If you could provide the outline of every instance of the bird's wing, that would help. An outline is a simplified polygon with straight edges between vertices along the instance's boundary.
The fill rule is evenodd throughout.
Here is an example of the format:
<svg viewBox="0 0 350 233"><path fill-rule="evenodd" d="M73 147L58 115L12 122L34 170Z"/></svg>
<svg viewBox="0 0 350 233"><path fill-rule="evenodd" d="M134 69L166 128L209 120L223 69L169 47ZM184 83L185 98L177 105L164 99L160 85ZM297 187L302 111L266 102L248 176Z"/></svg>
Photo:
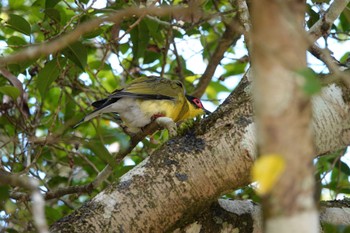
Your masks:
<svg viewBox="0 0 350 233"><path fill-rule="evenodd" d="M119 99L124 97L144 99L147 100L172 100L178 97L179 90L181 93L182 84L178 85L176 81L172 81L167 79L166 79L153 76L149 77L143 77L135 79L129 86L123 89L118 89L114 91L106 98L93 102L91 105L98 109L103 108L118 101Z"/></svg>
<svg viewBox="0 0 350 233"><path fill-rule="evenodd" d="M179 97L179 93L184 93L183 85L177 81L173 81L168 79L153 76L149 77L143 77L135 79L129 86L121 90L118 90L111 94L110 97L131 97L149 99L174 99Z"/></svg>

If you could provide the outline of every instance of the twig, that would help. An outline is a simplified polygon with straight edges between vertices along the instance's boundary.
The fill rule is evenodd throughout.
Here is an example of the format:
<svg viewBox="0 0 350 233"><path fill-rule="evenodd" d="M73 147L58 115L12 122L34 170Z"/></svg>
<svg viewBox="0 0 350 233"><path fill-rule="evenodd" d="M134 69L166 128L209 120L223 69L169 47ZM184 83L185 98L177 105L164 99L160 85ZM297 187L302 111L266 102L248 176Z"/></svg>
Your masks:
<svg viewBox="0 0 350 233"><path fill-rule="evenodd" d="M20 94L18 98L17 99L17 104L18 102L20 112L22 113L25 118L28 118L29 116L29 109L27 104L26 95L23 88L22 83L18 80L16 76L15 76L6 69L0 65L0 74L1 74L15 87L20 91ZM0 63L1 65L1 60Z"/></svg>
<svg viewBox="0 0 350 233"><path fill-rule="evenodd" d="M314 55L317 58L325 63L331 73L338 78L343 80L350 87L350 81L348 75L343 72L342 71L339 66L339 62L331 56L330 52L326 49L322 49L315 45L314 44L316 40L320 37L328 34L334 21L338 18L341 13L346 7L350 0L334 0L322 18L321 18L312 26L308 32L307 40L310 45L309 49L310 53Z"/></svg>
<svg viewBox="0 0 350 233"><path fill-rule="evenodd" d="M250 35L249 37L251 30L251 24L249 10L247 5L246 0L236 0L236 4L238 9L237 14L238 12L238 19L240 23L242 26L242 28L246 44L249 52L250 44Z"/></svg>
<svg viewBox="0 0 350 233"><path fill-rule="evenodd" d="M4 66L8 64L19 63L19 62L44 56L54 53L66 47L70 44L76 41L84 34L93 31L103 23L110 22L118 22L128 17L142 16L143 15L148 14L156 16L177 15L184 15L191 14L190 9L181 7L156 7L142 8L133 7L124 9L111 14L107 16L99 17L85 22L81 24L74 30L66 34L59 37L52 41L48 42L35 46L31 46L18 52L8 56L0 57L0 66Z"/></svg>
<svg viewBox="0 0 350 233"><path fill-rule="evenodd" d="M319 38L324 35L327 35L331 28L334 21L338 18L341 13L346 7L350 0L334 0L326 12L323 17L322 17L312 26L308 32L309 32L312 42L314 42Z"/></svg>
<svg viewBox="0 0 350 233"><path fill-rule="evenodd" d="M336 64L340 64L339 63L335 58L331 56L331 52L327 49L323 49L319 47L316 45L312 45L308 50L311 54L317 58L322 61L326 64L328 68L331 73L335 73L339 70L339 66Z"/></svg>
<svg viewBox="0 0 350 233"><path fill-rule="evenodd" d="M28 177L24 176L13 175L13 174L1 170L0 173L0 184L5 185L3 184L8 185L22 187L31 191L31 199L33 203L32 205L33 219L38 232L43 233L48 233L48 227L46 221L44 208L45 206L45 202L39 189L38 188L39 185L37 181Z"/></svg>
<svg viewBox="0 0 350 233"><path fill-rule="evenodd" d="M174 50L175 51L173 51L176 58L176 61L178 66L177 71L179 72L174 72L179 76L179 80L182 82L184 82L183 68L182 65L178 52L177 47L173 36L172 34L171 41L172 39L171 43L173 44Z"/></svg>
<svg viewBox="0 0 350 233"><path fill-rule="evenodd" d="M231 45L237 42L238 39L240 38L241 34L237 29L236 22L236 18L232 18L234 19L230 22L226 24L226 29L223 35L219 41L214 53L212 55L210 59L210 61L197 86L195 90L192 94L192 95L197 97L201 97L205 91L205 90L209 84L216 69L222 59L224 54Z"/></svg>
<svg viewBox="0 0 350 233"><path fill-rule="evenodd" d="M251 27L250 16L248 8L246 1L247 0L236 0L236 4L238 8L238 12L237 10L238 15L238 19L242 26L243 26L245 33L249 33L251 31Z"/></svg>
<svg viewBox="0 0 350 233"><path fill-rule="evenodd" d="M113 170L113 164L117 164L121 162L124 158L127 155L135 148L137 144L141 141L148 135L152 134L160 128L156 122L152 122L147 126L145 128L141 133L131 137L129 147L125 150L118 153L115 157L114 163L110 165L110 164L106 165L106 166L96 177L91 183L85 185L75 186L71 186L58 189L54 191L50 191L45 194L44 197L45 200L51 200L49 199L59 198L65 195L72 194L90 193L99 186L109 177ZM12 193L11 198L19 200L28 200L33 197L31 197L27 194L16 192L18 193Z"/></svg>
<svg viewBox="0 0 350 233"><path fill-rule="evenodd" d="M166 39L164 48L163 53L163 57L162 61L163 60L161 68L161 72L160 77L163 77L165 72L165 68L167 61L167 56L171 42L170 41L173 36L172 33L173 35L172 31L172 30L171 26L169 29L168 27L168 31Z"/></svg>

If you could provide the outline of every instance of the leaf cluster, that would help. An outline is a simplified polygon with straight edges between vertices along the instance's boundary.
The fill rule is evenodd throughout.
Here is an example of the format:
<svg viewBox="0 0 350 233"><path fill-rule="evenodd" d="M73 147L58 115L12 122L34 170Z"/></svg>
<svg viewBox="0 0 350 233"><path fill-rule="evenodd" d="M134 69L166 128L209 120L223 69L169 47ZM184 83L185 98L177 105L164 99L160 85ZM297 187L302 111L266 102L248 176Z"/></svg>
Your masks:
<svg viewBox="0 0 350 233"><path fill-rule="evenodd" d="M22 89L15 86L6 75L0 75L0 169L15 174L24 175L38 180L43 194L56 191L64 187L89 184L114 157L115 153L128 147L130 139L118 124L118 118L112 114L102 116L73 130L72 126L76 123L87 113L93 110L91 102L104 97L114 90L122 87L136 77L151 74L182 81L189 94L196 89L202 74L195 68L212 66L212 58L229 21L236 16L238 10L234 1L224 0L206 0L195 6L189 15L168 15L160 17L145 15L138 17L131 15L119 22L105 22L81 36L79 40L54 53L36 58L12 63L0 68L5 69L20 81ZM15 1L0 1L0 22L0 55L5 57L28 48L58 40L64 35L71 33L84 23L131 7L146 7L142 1L102 1L106 6L98 9L87 0L17 0ZM151 137L143 140L127 157L122 163L115 166L112 174L95 190L90 193L75 193L46 201L45 212L49 224L69 213L140 162L168 138L166 131L160 131ZM206 90L203 98L205 105L217 106L231 90L248 67L249 55L241 38L238 42L228 48ZM0 229L5 227L12 232L35 232L31 210L31 203L28 198L29 192L22 187L3 185L0 189ZM333 155L318 159L318 171L321 177L330 172L329 182L321 184L332 192L332 196L341 193L350 194L348 183L349 167L339 157ZM347 8L342 14L339 21L333 25L330 36L340 40L349 39L350 13ZM309 1L306 23L309 27L321 17L322 10L330 4L326 1ZM305 91L312 95L320 90L316 72L305 72ZM186 1L163 0L151 2L156 7L193 7ZM249 187L227 196L256 197ZM191 48L195 44L199 49ZM192 57L200 58L193 61Z"/></svg>

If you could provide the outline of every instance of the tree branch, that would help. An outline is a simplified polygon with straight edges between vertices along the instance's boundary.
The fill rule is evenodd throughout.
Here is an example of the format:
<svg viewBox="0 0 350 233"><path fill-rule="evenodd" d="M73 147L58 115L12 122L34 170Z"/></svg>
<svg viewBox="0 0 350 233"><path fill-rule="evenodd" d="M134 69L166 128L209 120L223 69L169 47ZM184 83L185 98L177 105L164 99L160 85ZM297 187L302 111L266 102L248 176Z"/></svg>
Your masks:
<svg viewBox="0 0 350 233"><path fill-rule="evenodd" d="M320 48L313 43L322 36L328 35L334 21L338 18L341 13L346 7L350 0L334 0L324 15L312 26L308 32L309 37L307 42L310 44L309 51L312 54L317 58L325 63L331 73L333 73L338 78L343 80L346 84L350 86L350 82L347 75L340 71L338 62L332 57L329 50Z"/></svg>
<svg viewBox="0 0 350 233"><path fill-rule="evenodd" d="M24 176L22 176L14 175L5 171L1 170L0 171L0 184L3 185L7 185L21 187L27 189L31 192L31 198L33 203L32 206L32 211L33 215L34 223L39 233L47 233L48 231L48 227L46 222L45 211L45 202L40 191L38 187L39 183L35 180L31 178Z"/></svg>
<svg viewBox="0 0 350 233"><path fill-rule="evenodd" d="M338 18L341 13L346 7L350 0L334 0L326 12L323 17L322 17L312 26L308 32L309 32L311 40L314 42L319 38L324 35L328 35L334 21Z"/></svg>
<svg viewBox="0 0 350 233"><path fill-rule="evenodd" d="M139 142L143 140L146 136L150 135L159 130L159 126L156 122L152 122L144 128L142 132L130 138L130 143L127 149L116 154L114 158L113 164L106 165L104 169L99 173L93 181L85 185L73 186L66 187L58 189L54 191L49 191L44 195L44 199L47 200L58 198L70 194L79 194L86 193L90 194L94 190L100 186L111 174L113 171L113 167L117 164L121 162L136 146ZM19 200L29 200L33 197L25 193L15 192L11 194L11 198ZM14 185L15 186L21 186L19 185Z"/></svg>
<svg viewBox="0 0 350 233"><path fill-rule="evenodd" d="M226 29L223 35L219 41L217 46L214 52L211 56L209 63L200 79L198 84L195 90L192 94L193 96L200 97L203 95L213 76L217 67L222 59L224 55L224 54L232 44L236 43L239 38L240 38L241 34L240 30L236 29L238 28L237 24L237 20L238 19L234 18L231 22L224 24L226 25Z"/></svg>
<svg viewBox="0 0 350 233"><path fill-rule="evenodd" d="M249 171L256 155L255 129L250 94L251 87L245 77L235 90L215 112L203 120L186 134L184 136L171 139L158 150L122 177L119 183L110 186L75 212L55 223L51 228L51 232L80 232L87 228L95 232L104 232L112 228L127 232L139 231L148 232L171 230L182 225L184 219L202 211L206 208L223 193L250 183ZM315 140L318 154L322 154L343 147L350 143L350 135L348 127L350 120L349 102L344 102L343 95L347 95L342 89L332 84L324 89L320 94L313 99ZM341 137L338 132L342 132Z"/></svg>
<svg viewBox="0 0 350 233"><path fill-rule="evenodd" d="M264 232L261 213L262 211L260 205L250 200L239 200L219 199L218 202L214 202L209 208L198 216L195 217L191 222L183 227L176 229L173 233L185 232L187 233L194 232L190 229L196 229L196 232L247 232L260 233ZM350 210L348 201L342 200L344 201L337 201L338 203L335 207L332 201L323 202L321 206L320 215L320 219L321 223L328 223L336 225L350 225Z"/></svg>
<svg viewBox="0 0 350 233"><path fill-rule="evenodd" d="M94 30L99 27L102 23L111 22L115 23L121 21L125 18L132 17L140 17L148 14L155 16L164 16L171 15L182 16L191 14L190 8L174 7L155 7L141 8L131 7L126 9L120 10L107 16L104 16L93 19L80 24L76 29L59 37L52 41L29 47L11 55L4 57L0 57L0 66L4 66L8 64L18 63L24 61L37 58L41 56L45 56L56 52L66 47L70 44L78 40L83 35Z"/></svg>
<svg viewBox="0 0 350 233"><path fill-rule="evenodd" d="M22 83L18 80L16 76L15 76L6 69L5 68L0 66L0 74L1 74L15 87L20 91L20 95L17 99L17 104L18 102L20 112L22 113L25 118L28 118L29 116L29 108L27 102L27 96L25 92L24 91Z"/></svg>
<svg viewBox="0 0 350 233"><path fill-rule="evenodd" d="M236 0L236 4L238 8L238 18L240 23L242 27L242 30L244 34L245 42L246 42L248 51L249 51L250 45L250 35L249 35L251 31L251 23L249 11L248 6L246 0Z"/></svg>

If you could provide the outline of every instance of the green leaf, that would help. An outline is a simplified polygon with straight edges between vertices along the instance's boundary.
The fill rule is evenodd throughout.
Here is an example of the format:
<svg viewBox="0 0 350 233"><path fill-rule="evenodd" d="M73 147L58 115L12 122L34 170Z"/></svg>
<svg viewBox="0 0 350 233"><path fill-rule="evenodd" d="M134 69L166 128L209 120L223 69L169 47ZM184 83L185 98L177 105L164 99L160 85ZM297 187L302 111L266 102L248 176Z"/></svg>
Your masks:
<svg viewBox="0 0 350 233"><path fill-rule="evenodd" d="M110 153L106 148L101 142L102 141L94 141L92 142L90 141L86 142L84 146L88 148L96 155L101 159L106 162L114 168L117 164L116 161Z"/></svg>
<svg viewBox="0 0 350 233"><path fill-rule="evenodd" d="M102 34L104 31L102 28L97 28L97 29L90 32L84 34L83 37L89 39L94 38Z"/></svg>
<svg viewBox="0 0 350 233"><path fill-rule="evenodd" d="M10 190L8 185L1 185L0 188L0 200L6 200L9 196L9 190Z"/></svg>
<svg viewBox="0 0 350 233"><path fill-rule="evenodd" d="M46 0L45 3L45 8L47 9L48 8L52 8L56 6L58 2L62 1L60 0Z"/></svg>
<svg viewBox="0 0 350 233"><path fill-rule="evenodd" d="M58 209L50 207L51 206L45 206L45 212L46 218L50 221L47 223L51 224L58 220L58 219L62 217L62 213L60 213L60 211Z"/></svg>
<svg viewBox="0 0 350 233"><path fill-rule="evenodd" d="M75 110L76 104L72 98L73 97L69 95L65 95L65 103L64 108L65 112L64 117L65 122L69 121L70 120L74 117L75 113L74 108Z"/></svg>
<svg viewBox="0 0 350 233"><path fill-rule="evenodd" d="M55 176L51 178L47 183L50 187L58 187L60 185L65 183L65 181L66 183L68 179L67 177L59 176Z"/></svg>
<svg viewBox="0 0 350 233"><path fill-rule="evenodd" d="M46 94L51 84L56 80L59 75L61 69L65 62L65 59L61 58L55 58L47 63L43 69L39 72L37 82L37 86L41 96L44 98L46 97Z"/></svg>
<svg viewBox="0 0 350 233"><path fill-rule="evenodd" d="M79 41L69 45L64 51L63 49L63 54L74 63L84 71L84 67L86 66L87 62L87 50L85 46L80 42Z"/></svg>
<svg viewBox="0 0 350 233"><path fill-rule="evenodd" d="M318 21L320 16L319 15L318 13L317 13L313 10L311 5L307 4L307 12L309 16L309 19L307 20L307 24L310 29L317 21Z"/></svg>
<svg viewBox="0 0 350 233"><path fill-rule="evenodd" d="M345 174L345 175L350 176L350 170L349 166L345 163L341 161L339 161L340 163L340 171Z"/></svg>
<svg viewBox="0 0 350 233"><path fill-rule="evenodd" d="M38 7L42 8L44 6L45 2L45 0L37 0L31 5L34 7Z"/></svg>
<svg viewBox="0 0 350 233"><path fill-rule="evenodd" d="M79 0L80 3L82 3L86 4L90 1L88 0Z"/></svg>
<svg viewBox="0 0 350 233"><path fill-rule="evenodd" d="M156 42L161 43L163 43L164 39L162 36L162 33L160 33L161 28L159 23L153 19L145 18L144 20L147 27L150 33L150 34Z"/></svg>
<svg viewBox="0 0 350 233"><path fill-rule="evenodd" d="M7 43L8 45L12 46L13 51L14 50L17 50L21 48L22 46L27 45L27 42L21 37L15 36L11 36L13 37L8 38Z"/></svg>
<svg viewBox="0 0 350 233"><path fill-rule="evenodd" d="M20 94L20 90L17 90L19 89L13 86L8 85L0 87L0 92L11 97L14 100L18 99L17 98Z"/></svg>
<svg viewBox="0 0 350 233"><path fill-rule="evenodd" d="M344 64L348 62L347 61L350 56L350 52L346 52L340 59L340 62Z"/></svg>
<svg viewBox="0 0 350 233"><path fill-rule="evenodd" d="M18 10L18 9L23 7L24 4L25 6L24 0L16 0L14 1L8 1L10 8L10 9L14 10Z"/></svg>
<svg viewBox="0 0 350 233"><path fill-rule="evenodd" d="M9 17L8 21L6 22L8 27L9 27L19 32L24 34L29 35L31 34L31 27L29 23L22 17L18 15L12 14L10 14Z"/></svg>
<svg viewBox="0 0 350 233"><path fill-rule="evenodd" d="M119 44L119 49L121 53L125 54L129 49L130 48L128 43L122 43L124 44Z"/></svg>
<svg viewBox="0 0 350 233"><path fill-rule="evenodd" d="M236 75L241 74L245 72L245 68L247 64L248 63L242 62L234 62L236 63L231 63L224 65L224 68L226 71L223 75L224 78Z"/></svg>
<svg viewBox="0 0 350 233"><path fill-rule="evenodd" d="M130 32L130 34L132 43L133 43L132 51L133 53L134 59L138 59L139 58L144 57L144 54L150 39L149 35L149 31L146 24L142 21Z"/></svg>
<svg viewBox="0 0 350 233"><path fill-rule="evenodd" d="M57 23L60 23L61 19L61 16L59 10L52 8L46 8L44 11L45 15L49 18L53 20Z"/></svg>
<svg viewBox="0 0 350 233"><path fill-rule="evenodd" d="M145 64L149 64L160 58L161 55L162 54L158 53L151 51L146 51L145 54L143 63Z"/></svg>
<svg viewBox="0 0 350 233"><path fill-rule="evenodd" d="M304 82L303 87L302 86L304 92L309 95L313 95L317 93L321 90L322 86L320 81L317 76L317 75L312 69L308 68L296 72L304 78Z"/></svg>
<svg viewBox="0 0 350 233"><path fill-rule="evenodd" d="M341 27L343 31L349 31L350 29L350 11L348 10L344 10L341 14L339 18Z"/></svg>

